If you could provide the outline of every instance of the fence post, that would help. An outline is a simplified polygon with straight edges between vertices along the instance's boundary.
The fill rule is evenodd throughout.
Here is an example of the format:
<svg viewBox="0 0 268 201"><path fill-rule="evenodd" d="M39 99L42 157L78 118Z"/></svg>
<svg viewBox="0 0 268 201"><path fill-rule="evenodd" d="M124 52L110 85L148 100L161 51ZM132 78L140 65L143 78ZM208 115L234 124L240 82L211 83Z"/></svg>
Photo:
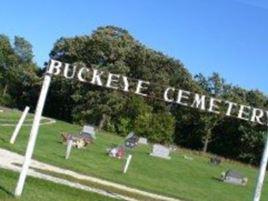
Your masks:
<svg viewBox="0 0 268 201"><path fill-rule="evenodd" d="M263 184L265 177L266 171L268 160L268 133L267 131L266 142L265 148L264 150L260 167L258 178L255 190L253 201L260 201L262 189L263 188Z"/></svg>
<svg viewBox="0 0 268 201"><path fill-rule="evenodd" d="M73 141L72 139L71 139L67 141L67 147L65 157L65 159L69 159L72 147Z"/></svg>
<svg viewBox="0 0 268 201"><path fill-rule="evenodd" d="M27 115L30 108L27 106L26 106L22 115L12 135L10 141L11 144L14 144L18 134L25 119Z"/></svg>
<svg viewBox="0 0 268 201"><path fill-rule="evenodd" d="M130 162L132 158L132 155L128 155L128 157L126 163L125 162L123 173L125 174L127 172Z"/></svg>

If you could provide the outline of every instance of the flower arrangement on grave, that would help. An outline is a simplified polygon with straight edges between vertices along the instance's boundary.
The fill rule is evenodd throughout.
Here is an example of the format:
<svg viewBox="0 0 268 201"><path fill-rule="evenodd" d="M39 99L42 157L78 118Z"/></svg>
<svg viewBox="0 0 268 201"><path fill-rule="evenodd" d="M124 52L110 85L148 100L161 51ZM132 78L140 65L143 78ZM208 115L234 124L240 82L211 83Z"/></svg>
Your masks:
<svg viewBox="0 0 268 201"><path fill-rule="evenodd" d="M73 142L72 146L81 149L79 148L83 148L85 147L89 144L93 143L93 138L91 136L87 135L80 135L76 136L72 134L66 133L61 133L62 141L62 143L67 144L68 140L72 140Z"/></svg>
<svg viewBox="0 0 268 201"><path fill-rule="evenodd" d="M120 145L118 146L113 146L110 148L109 148L106 150L108 155L111 157L117 158L119 159L123 159L125 156L126 151L124 146Z"/></svg>

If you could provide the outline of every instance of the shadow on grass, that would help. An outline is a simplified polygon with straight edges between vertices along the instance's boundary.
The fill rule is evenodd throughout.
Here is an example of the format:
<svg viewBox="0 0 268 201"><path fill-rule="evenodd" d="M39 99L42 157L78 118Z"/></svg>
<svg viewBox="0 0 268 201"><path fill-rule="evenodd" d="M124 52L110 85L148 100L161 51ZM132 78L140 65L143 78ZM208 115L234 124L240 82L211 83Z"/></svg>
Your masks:
<svg viewBox="0 0 268 201"><path fill-rule="evenodd" d="M221 179L218 177L214 177L216 176L212 177L213 180L219 182L223 183L221 182L223 182L222 179Z"/></svg>
<svg viewBox="0 0 268 201"><path fill-rule="evenodd" d="M8 195L13 197L14 196L13 193L2 186L0 184L0 191L1 191L7 194Z"/></svg>

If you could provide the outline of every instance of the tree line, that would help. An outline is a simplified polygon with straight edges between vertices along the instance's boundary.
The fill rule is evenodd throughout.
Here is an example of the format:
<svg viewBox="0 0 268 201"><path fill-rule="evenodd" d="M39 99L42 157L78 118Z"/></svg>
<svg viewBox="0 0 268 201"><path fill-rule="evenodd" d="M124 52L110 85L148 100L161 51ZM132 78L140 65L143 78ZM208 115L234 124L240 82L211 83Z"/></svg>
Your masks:
<svg viewBox="0 0 268 201"><path fill-rule="evenodd" d="M67 80L61 77L53 77L44 112L48 116L67 121L82 124L88 123L96 125L99 129L103 129L124 136L133 131L138 135L146 137L153 142L168 144L174 144L193 149L216 154L252 164L258 164L261 156L266 135L266 128L259 125L219 115L208 113L155 99L126 94L118 91L110 90L87 84L83 84L75 80ZM120 74L133 78L147 80L156 84L151 86L154 93L162 92L161 86L173 86L202 94L232 101L241 104L262 108L268 108L268 98L258 90L249 90L227 83L217 72L207 77L201 74L192 76L181 61L167 56L160 52L148 48L135 39L124 29L112 26L98 27L92 34L68 38L62 37L56 41L49 57L67 63L73 63L79 66L85 66ZM0 34L0 105L22 109L27 105L34 109L39 95L42 82L42 76L45 69L38 66L33 60L34 56L30 42L21 37L15 36L13 44L7 36Z"/></svg>

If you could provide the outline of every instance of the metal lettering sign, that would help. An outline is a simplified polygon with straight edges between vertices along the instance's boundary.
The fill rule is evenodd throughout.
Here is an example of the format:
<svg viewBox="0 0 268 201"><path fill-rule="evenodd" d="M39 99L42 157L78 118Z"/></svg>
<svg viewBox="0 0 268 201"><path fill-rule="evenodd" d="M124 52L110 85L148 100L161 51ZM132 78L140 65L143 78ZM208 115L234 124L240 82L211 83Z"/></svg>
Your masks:
<svg viewBox="0 0 268 201"><path fill-rule="evenodd" d="M258 108L241 104L236 103L231 101L218 99L213 97L208 97L204 95L192 92L182 89L177 89L173 87L166 87L163 92L161 99L165 101L165 102L177 104L184 106L198 109L204 111L221 115L230 116L262 125L268 126L268 111ZM123 75L110 73L110 72L84 67L77 68L77 66L55 60L51 60L47 70L47 73L51 75L62 75L68 79L77 79L84 83L88 83L102 87L133 93L144 97L149 96L148 92L151 84L149 81L140 80L136 80L136 83L130 87L130 80L134 80L131 78L129 78Z"/></svg>

